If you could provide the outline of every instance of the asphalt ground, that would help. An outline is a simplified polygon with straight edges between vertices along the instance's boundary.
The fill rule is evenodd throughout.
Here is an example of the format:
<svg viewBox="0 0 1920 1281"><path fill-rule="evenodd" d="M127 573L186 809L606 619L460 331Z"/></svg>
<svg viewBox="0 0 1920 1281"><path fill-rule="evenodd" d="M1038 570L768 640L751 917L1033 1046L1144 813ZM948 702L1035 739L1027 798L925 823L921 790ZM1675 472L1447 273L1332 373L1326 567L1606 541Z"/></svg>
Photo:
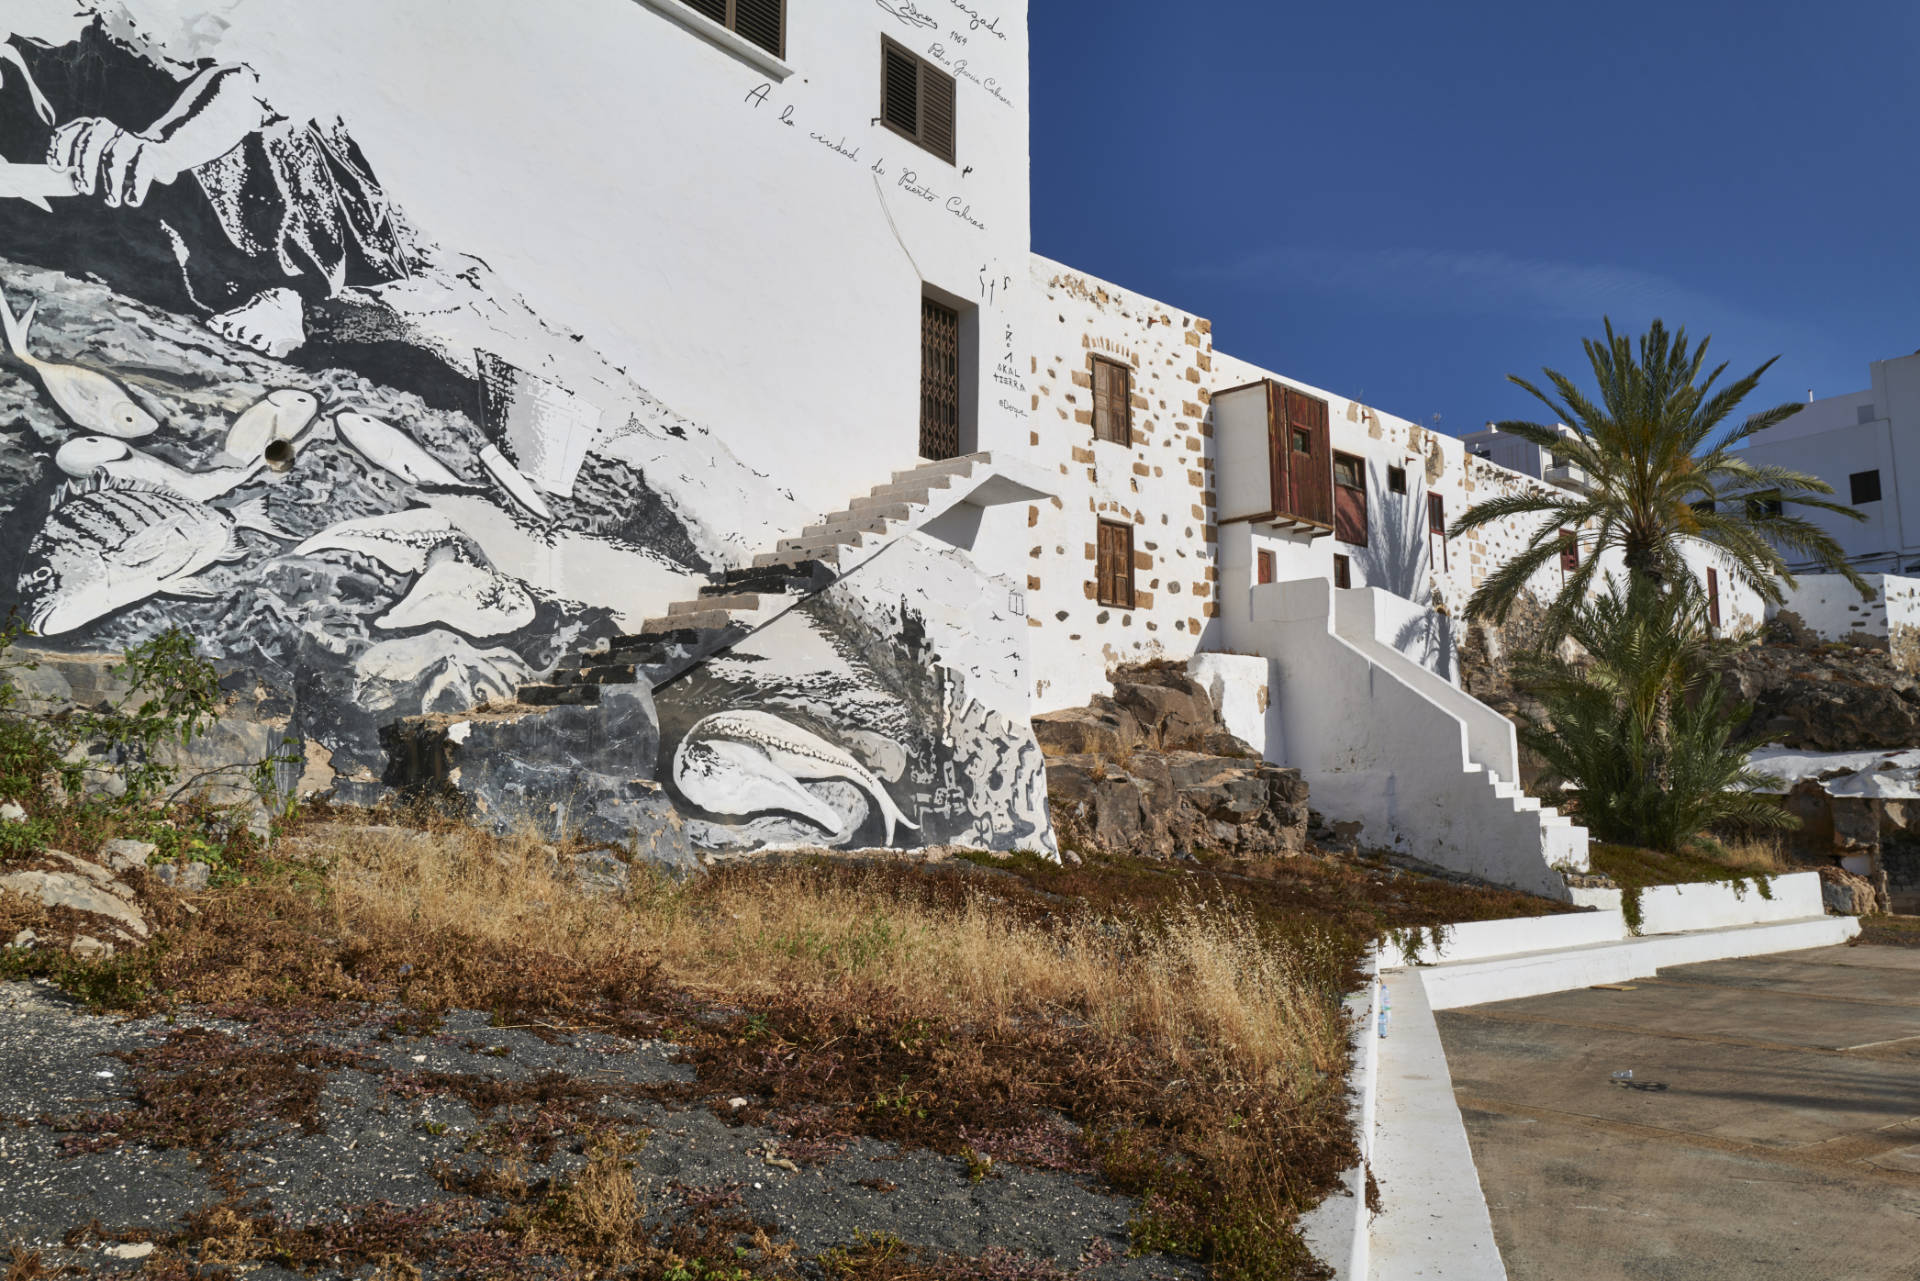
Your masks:
<svg viewBox="0 0 1920 1281"><path fill-rule="evenodd" d="M1513 1281L1738 1281L1920 1278L1920 950L1857 944L1665 969L1653 979L1440 1012L1436 1019L1504 1262Z"/></svg>

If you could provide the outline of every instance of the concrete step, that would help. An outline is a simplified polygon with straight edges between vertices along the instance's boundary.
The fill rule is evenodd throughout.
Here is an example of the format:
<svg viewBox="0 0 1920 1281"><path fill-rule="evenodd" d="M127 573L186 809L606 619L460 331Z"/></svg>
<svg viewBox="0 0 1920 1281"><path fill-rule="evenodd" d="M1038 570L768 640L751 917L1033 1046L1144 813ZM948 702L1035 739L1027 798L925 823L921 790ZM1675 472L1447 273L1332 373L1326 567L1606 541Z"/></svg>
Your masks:
<svg viewBox="0 0 1920 1281"><path fill-rule="evenodd" d="M737 622L734 614L724 609L691 613L675 614L643 620L643 635L649 638L680 631L706 631L723 629Z"/></svg>
<svg viewBox="0 0 1920 1281"><path fill-rule="evenodd" d="M921 464L913 468L894 472L892 478L895 485L925 480L937 476L969 475L976 464L988 460L989 456L984 454L958 456L954 458Z"/></svg>
<svg viewBox="0 0 1920 1281"><path fill-rule="evenodd" d="M955 477L950 474L928 478L919 482L909 482L877 486L867 495L853 500L849 507L859 510L863 504L901 502L913 505L923 505L931 501L933 491L950 487Z"/></svg>
<svg viewBox="0 0 1920 1281"><path fill-rule="evenodd" d="M669 606L668 615L698 614L719 610L743 613L750 613L758 610L772 599L759 593L740 593L724 594L716 593L711 595L703 595L696 600L676 602Z"/></svg>
<svg viewBox="0 0 1920 1281"><path fill-rule="evenodd" d="M855 498L847 511L829 516L828 520L832 520L874 515L892 519L910 519L916 507L924 506L930 496L929 490L915 489L914 495L886 496L876 497L871 495Z"/></svg>
<svg viewBox="0 0 1920 1281"><path fill-rule="evenodd" d="M531 706L548 706L597 704L599 700L599 686L595 684L572 684L564 685L542 684L519 685L516 697L521 704Z"/></svg>

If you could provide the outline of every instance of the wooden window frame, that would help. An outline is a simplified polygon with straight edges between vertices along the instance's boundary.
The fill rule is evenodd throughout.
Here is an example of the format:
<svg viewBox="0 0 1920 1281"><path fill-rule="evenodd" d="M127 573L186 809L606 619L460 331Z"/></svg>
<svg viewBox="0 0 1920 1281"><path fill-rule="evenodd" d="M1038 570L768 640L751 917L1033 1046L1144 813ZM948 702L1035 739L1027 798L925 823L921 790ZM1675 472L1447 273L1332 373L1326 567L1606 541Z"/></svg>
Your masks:
<svg viewBox="0 0 1920 1281"><path fill-rule="evenodd" d="M1336 539L1353 546L1367 546L1370 534L1371 514L1368 487L1367 461L1364 457L1335 450L1332 454L1333 523ZM1342 489L1359 495L1361 521L1357 539L1342 536L1339 493ZM1353 485L1344 484L1339 478L1343 460L1353 464L1353 473L1358 479L1358 483Z"/></svg>
<svg viewBox="0 0 1920 1281"><path fill-rule="evenodd" d="M1135 608L1133 522L1101 519L1097 523L1095 592L1097 603L1103 606L1129 611ZM1110 552L1109 530L1124 534L1123 543L1123 547ZM1109 573L1109 555L1119 555L1121 573Z"/></svg>
<svg viewBox="0 0 1920 1281"><path fill-rule="evenodd" d="M958 98L957 80L920 55L886 35L882 35L882 56L878 121L883 126L950 165L956 165ZM916 69L915 94L915 126L910 130L889 119L887 98L888 62L890 54L912 61ZM928 138L929 82L941 86L952 108L947 131L947 147L943 150Z"/></svg>
<svg viewBox="0 0 1920 1281"><path fill-rule="evenodd" d="M649 6L679 21L697 34L705 33L695 29L682 13L701 23L710 23L751 48L776 60L776 65L785 64L786 54L788 0L767 0L779 7L777 46L770 48L739 29L739 8L741 0L647 0ZM719 9L719 17L707 11L709 7Z"/></svg>
<svg viewBox="0 0 1920 1281"><path fill-rule="evenodd" d="M1260 585L1270 584L1275 581L1277 573L1276 555L1271 549L1256 549L1256 583Z"/></svg>
<svg viewBox="0 0 1920 1281"><path fill-rule="evenodd" d="M1115 358L1095 354L1089 360L1091 389L1093 400L1093 436L1095 440L1119 444L1131 448L1133 443L1131 425L1132 366ZM1113 372L1107 376L1121 378L1119 405L1120 420L1117 427L1112 424L1110 409L1108 424L1103 432L1100 387L1102 365ZM1111 393L1107 403L1112 404Z"/></svg>
<svg viewBox="0 0 1920 1281"><path fill-rule="evenodd" d="M1433 540L1438 539L1442 573L1450 569L1445 513L1444 497L1440 494L1429 491L1426 497L1426 519L1429 539L1430 561L1432 557Z"/></svg>
<svg viewBox="0 0 1920 1281"><path fill-rule="evenodd" d="M1579 547L1576 531L1562 528L1559 532L1559 553L1560 567L1563 575L1576 571L1579 566Z"/></svg>
<svg viewBox="0 0 1920 1281"><path fill-rule="evenodd" d="M1717 633L1721 625L1720 596L1717 568L1708 567L1706 573L1707 598L1710 629Z"/></svg>
<svg viewBox="0 0 1920 1281"><path fill-rule="evenodd" d="M1336 552L1333 556L1333 562L1332 571L1334 588L1343 590L1350 589L1352 584L1351 575L1351 562L1349 556Z"/></svg>

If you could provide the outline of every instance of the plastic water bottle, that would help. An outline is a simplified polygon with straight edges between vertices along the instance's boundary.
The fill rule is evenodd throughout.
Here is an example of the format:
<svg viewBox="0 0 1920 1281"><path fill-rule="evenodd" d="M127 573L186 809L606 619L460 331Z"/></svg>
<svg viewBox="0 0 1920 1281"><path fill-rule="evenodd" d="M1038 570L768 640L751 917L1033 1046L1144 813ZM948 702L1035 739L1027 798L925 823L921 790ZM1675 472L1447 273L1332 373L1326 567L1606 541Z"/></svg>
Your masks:
<svg viewBox="0 0 1920 1281"><path fill-rule="evenodd" d="M1390 991L1382 984L1379 991L1378 1024L1378 1035L1382 1038L1387 1038L1391 1011L1391 1002Z"/></svg>
<svg viewBox="0 0 1920 1281"><path fill-rule="evenodd" d="M1631 1069L1615 1071L1611 1073L1611 1080L1617 1083L1629 1083L1633 1080L1634 1074Z"/></svg>

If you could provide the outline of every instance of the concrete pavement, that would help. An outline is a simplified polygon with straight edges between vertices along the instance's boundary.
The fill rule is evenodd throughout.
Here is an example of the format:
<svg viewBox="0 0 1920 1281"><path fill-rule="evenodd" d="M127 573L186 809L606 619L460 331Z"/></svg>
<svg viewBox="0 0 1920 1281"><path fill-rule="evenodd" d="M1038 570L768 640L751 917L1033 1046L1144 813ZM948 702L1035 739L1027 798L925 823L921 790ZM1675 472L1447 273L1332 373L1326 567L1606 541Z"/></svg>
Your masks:
<svg viewBox="0 0 1920 1281"><path fill-rule="evenodd" d="M1920 1277L1920 950L1841 946L1673 968L1614 990L1586 989L1440 1012L1437 1018L1453 1083L1508 1274L1515 1281L1735 1281ZM1635 1074L1631 1087L1609 1079L1624 1068Z"/></svg>

